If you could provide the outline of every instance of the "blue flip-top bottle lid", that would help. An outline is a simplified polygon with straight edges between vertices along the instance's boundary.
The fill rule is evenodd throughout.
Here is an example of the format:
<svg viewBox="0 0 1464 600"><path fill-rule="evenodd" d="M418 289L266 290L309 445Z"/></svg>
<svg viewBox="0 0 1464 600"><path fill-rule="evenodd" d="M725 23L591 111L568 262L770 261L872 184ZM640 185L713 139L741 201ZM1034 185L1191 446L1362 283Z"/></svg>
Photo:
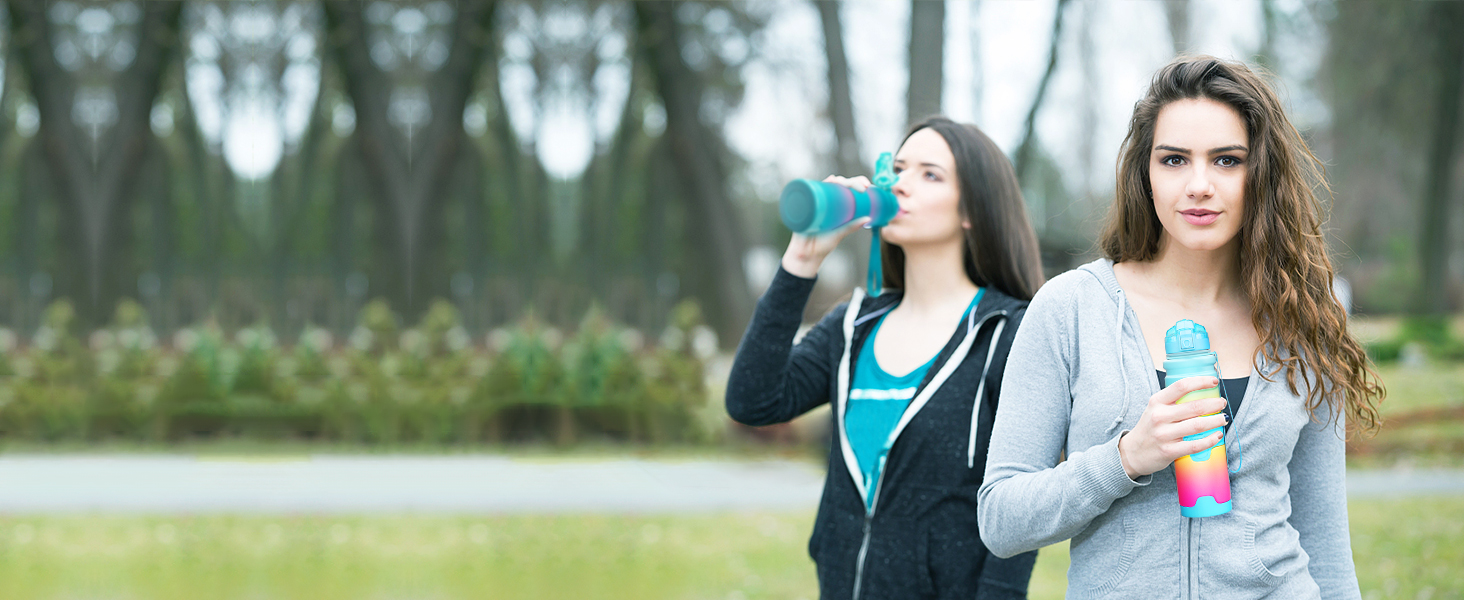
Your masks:
<svg viewBox="0 0 1464 600"><path fill-rule="evenodd" d="M1209 351L1210 343L1206 329L1201 325L1189 319L1184 319L1179 321L1166 332L1165 341L1165 351L1169 354L1197 351Z"/></svg>

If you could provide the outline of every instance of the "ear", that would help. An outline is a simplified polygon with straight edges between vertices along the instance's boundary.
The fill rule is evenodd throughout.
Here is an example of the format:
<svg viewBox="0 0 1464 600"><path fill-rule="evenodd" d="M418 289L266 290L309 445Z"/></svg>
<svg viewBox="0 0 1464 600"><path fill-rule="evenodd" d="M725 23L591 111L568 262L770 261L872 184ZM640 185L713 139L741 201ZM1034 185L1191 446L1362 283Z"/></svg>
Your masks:
<svg viewBox="0 0 1464 600"><path fill-rule="evenodd" d="M971 223L967 220L963 220L961 225L963 229L967 229L968 230L972 228L972 227Z"/></svg>

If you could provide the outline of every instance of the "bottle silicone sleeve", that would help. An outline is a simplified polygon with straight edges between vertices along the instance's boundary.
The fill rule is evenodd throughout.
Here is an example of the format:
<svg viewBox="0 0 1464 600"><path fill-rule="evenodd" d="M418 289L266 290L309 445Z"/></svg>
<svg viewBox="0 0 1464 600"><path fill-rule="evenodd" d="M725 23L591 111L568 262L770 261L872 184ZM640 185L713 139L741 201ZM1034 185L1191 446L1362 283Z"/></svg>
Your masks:
<svg viewBox="0 0 1464 600"><path fill-rule="evenodd" d="M1232 506L1224 440L1223 435L1211 448L1179 458L1174 463L1181 515L1194 518L1213 516L1229 512ZM1219 378L1219 373L1214 367L1216 356L1212 351L1197 356L1180 358L1172 357L1166 361L1166 386L1186 377L1209 376ZM1196 400L1221 397L1218 386L1189 392L1176 403L1180 404ZM1188 441L1198 440L1223 431L1223 426L1184 437Z"/></svg>

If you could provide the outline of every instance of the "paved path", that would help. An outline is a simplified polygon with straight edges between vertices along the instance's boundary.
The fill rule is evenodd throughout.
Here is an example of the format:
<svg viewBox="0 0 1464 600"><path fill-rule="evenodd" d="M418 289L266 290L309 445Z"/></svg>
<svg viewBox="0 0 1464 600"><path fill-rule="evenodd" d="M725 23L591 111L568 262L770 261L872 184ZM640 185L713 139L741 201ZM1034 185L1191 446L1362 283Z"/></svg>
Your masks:
<svg viewBox="0 0 1464 600"><path fill-rule="evenodd" d="M1348 480L1348 492L1350 498L1376 498L1439 495L1464 495L1464 470L1438 469L1407 469L1405 470L1371 471L1349 471Z"/></svg>
<svg viewBox="0 0 1464 600"><path fill-rule="evenodd" d="M810 510L817 504L822 488L823 468L809 463L786 461L587 459L526 459L497 456L431 457L376 457L329 456L245 459L178 456L85 456L9 455L0 457L0 514L100 512L147 513L358 513L387 512L522 513L662 513L734 510ZM1349 495L1355 498L1464 493L1464 471L1418 470L1398 472L1354 472L1349 475Z"/></svg>
<svg viewBox="0 0 1464 600"><path fill-rule="evenodd" d="M654 513L751 509L802 510L816 506L823 482L822 470L806 462L764 461L535 460L500 457L373 457L319 456L294 459L263 458L254 460L163 456L10 456L0 457L0 513L73 512L136 512L349 513L401 511L492 513Z"/></svg>

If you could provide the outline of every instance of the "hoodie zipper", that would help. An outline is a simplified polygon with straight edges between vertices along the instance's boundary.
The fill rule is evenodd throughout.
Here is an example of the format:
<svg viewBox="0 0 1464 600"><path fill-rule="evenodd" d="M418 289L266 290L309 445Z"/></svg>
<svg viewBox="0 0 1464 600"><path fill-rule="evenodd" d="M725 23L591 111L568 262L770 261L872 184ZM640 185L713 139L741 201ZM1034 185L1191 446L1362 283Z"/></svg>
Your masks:
<svg viewBox="0 0 1464 600"><path fill-rule="evenodd" d="M874 514L877 509L883 480L887 470L881 465L880 472L874 484L873 497L864 519L861 545L857 557L855 579L852 594L852 600L859 600L861 596L862 580L867 553L872 531L872 521ZM997 310L985 315L970 328L967 335L976 336L987 321L997 316L1006 317L1008 313L1006 310ZM891 448L903 430L895 432L895 437L890 443ZM995 345L998 341L994 336L990 343ZM976 402L980 403L980 398L976 398ZM984 381L985 375L983 371L982 380Z"/></svg>

